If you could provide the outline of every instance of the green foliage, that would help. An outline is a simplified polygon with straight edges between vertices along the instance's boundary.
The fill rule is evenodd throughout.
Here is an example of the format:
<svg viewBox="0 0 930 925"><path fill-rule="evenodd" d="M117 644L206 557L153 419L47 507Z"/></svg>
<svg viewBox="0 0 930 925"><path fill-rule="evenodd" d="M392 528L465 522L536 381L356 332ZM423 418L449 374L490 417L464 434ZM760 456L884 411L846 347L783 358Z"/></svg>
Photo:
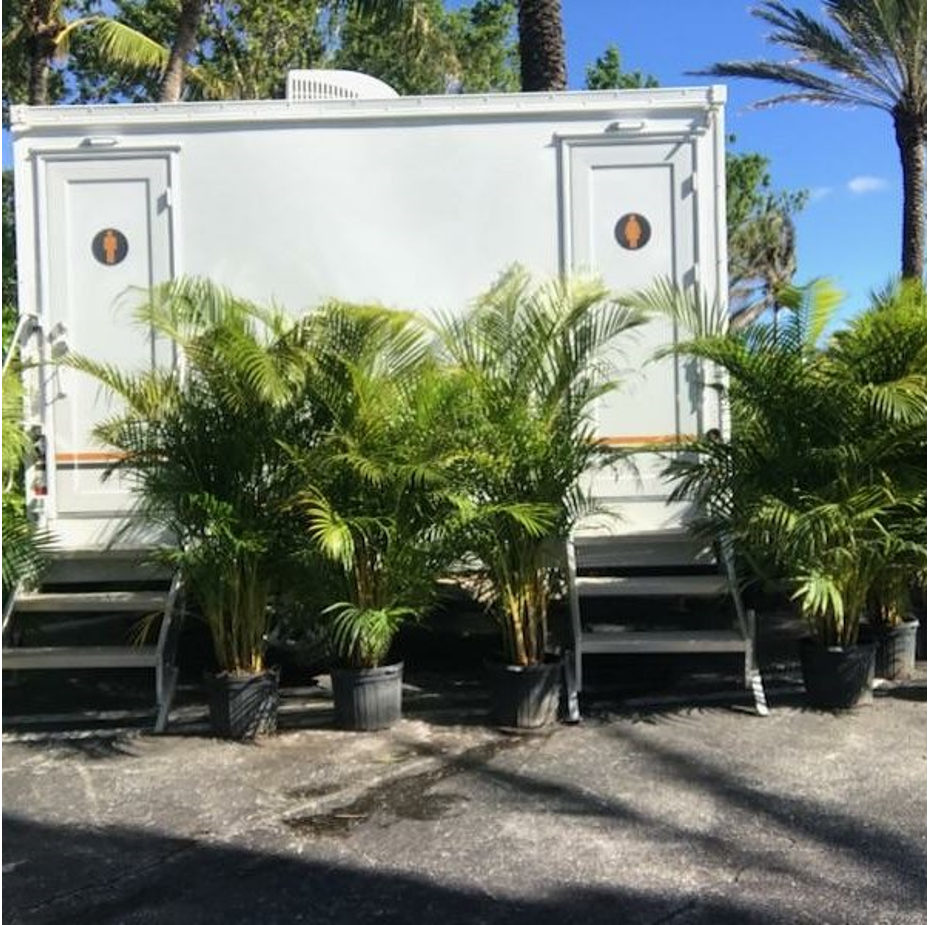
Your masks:
<svg viewBox="0 0 930 925"><path fill-rule="evenodd" d="M637 71L627 72L622 69L620 51L616 44L612 44L607 47L602 55L586 68L586 88L590 90L627 89L649 89L659 87L659 82L654 76Z"/></svg>
<svg viewBox="0 0 930 925"><path fill-rule="evenodd" d="M516 268L505 274L465 317L446 322L440 335L455 378L460 403L457 438L466 452L462 479L469 492L469 505L462 512L470 548L486 568L495 616L499 620L506 659L515 664L534 664L544 660L548 606L554 578L553 540L564 537L574 521L591 506L578 481L583 472L609 461L608 451L596 442L592 414L596 401L617 386L611 359L618 338L643 321L639 313L611 302L605 289L595 282L557 280L534 288L526 272Z"/></svg>
<svg viewBox="0 0 930 925"><path fill-rule="evenodd" d="M453 85L458 92L467 93L496 92L517 92L520 86L518 54L515 37L516 10L514 0L478 0L453 11L447 11L442 21L441 29L447 35L454 50L457 64Z"/></svg>
<svg viewBox="0 0 930 925"><path fill-rule="evenodd" d="M2 387L2 578L4 595L19 582L33 582L41 575L51 543L48 536L36 530L28 515L22 478L22 466L30 445L29 436L22 425L23 398L24 394L18 368L13 363L4 373Z"/></svg>
<svg viewBox="0 0 930 925"><path fill-rule="evenodd" d="M261 0L240 0L234 4L207 4L202 28L209 40L198 48L198 69L205 77L205 89L192 88L195 96L222 96L235 99L263 99L284 98L287 70L318 66L324 47L322 15L326 5L322 0L287 0L270 4Z"/></svg>
<svg viewBox="0 0 930 925"><path fill-rule="evenodd" d="M7 2L2 5L2 27L3 41L2 64L3 104L3 127L9 127L9 105L14 104L26 104L29 100L30 52L30 16L34 3L22 2ZM48 76L47 94L49 103L58 102L65 94L65 81L62 71L56 67ZM59 1L50 4L50 13L59 17L74 9L74 4Z"/></svg>
<svg viewBox="0 0 930 925"><path fill-rule="evenodd" d="M734 326L738 327L750 323L769 310L777 310L780 289L791 284L796 269L794 217L806 205L807 191L774 191L772 186L768 159L758 153L728 153L726 159L728 247L730 280L730 299Z"/></svg>
<svg viewBox="0 0 930 925"><path fill-rule="evenodd" d="M6 120L7 101L44 105L56 102L64 95L67 82L59 70L52 71L53 64L60 65L67 61L74 47L85 50L92 49L99 62L107 67L139 72L161 72L167 64L168 52L157 40L104 13L102 7L93 15L75 15L81 4L64 0L23 0L16 4L7 4L15 11L4 15L3 34L4 64L4 116Z"/></svg>
<svg viewBox="0 0 930 925"><path fill-rule="evenodd" d="M724 369L728 377L727 401L732 415L732 435L726 443L715 436L703 437L670 464L669 473L676 481L673 498L694 500L705 514L704 529L713 535L730 534L753 573L758 577L790 580L815 636L826 645L852 645L869 601L891 621L912 581L926 581L926 298L921 285L898 285L874 300L873 305L821 348L817 345L839 301L838 294L823 281L784 294L788 309L776 327L753 324L740 331L695 338L679 346L681 352Z"/></svg>
<svg viewBox="0 0 930 925"><path fill-rule="evenodd" d="M359 70L385 80L402 93L444 93L449 87L465 92L506 91L518 89L514 32L515 10L511 0L483 0L448 11L440 0L393 7L333 0L291 0L270 4L256 0L241 0L235 3L207 3L199 28L198 41L189 64L189 98L281 99L288 69L330 67ZM84 102L128 100L146 101L158 98L159 74L114 67L87 36L77 35L68 75L75 88L75 99ZM117 0L106 7L116 19L168 48L177 29L177 0ZM100 15L101 0L85 0L81 5L84 15Z"/></svg>
<svg viewBox="0 0 930 925"><path fill-rule="evenodd" d="M448 540L458 503L451 475L456 461L454 444L449 440L447 408L456 399L446 375L434 364L425 330L413 315L372 306L354 306L333 303L306 318L306 334L313 346L308 388L313 401L325 408L330 424L316 447L302 441L290 448L301 480L293 502L304 518L307 539L314 551L339 571L346 600L331 607L333 647L339 660L353 667L375 667L386 655L395 632L404 620L419 617L432 599L436 582L455 553Z"/></svg>
<svg viewBox="0 0 930 925"><path fill-rule="evenodd" d="M96 437L122 455L112 468L131 477L141 521L165 530L171 541L160 549L160 559L180 570L211 631L220 667L231 672L260 672L270 617L268 599L289 553L287 503L293 492L290 461L279 441L298 437L310 442L321 423L311 408L295 403L304 383L303 352L295 338L293 322L274 310L246 302L207 282L183 279L157 288L138 314L139 322L173 345L180 359L179 369L129 373L79 357L69 357L69 364L92 375L123 401L120 410L96 427Z"/></svg>
<svg viewBox="0 0 930 925"><path fill-rule="evenodd" d="M339 44L332 57L334 66L364 72L382 79L402 94L440 94L452 89L458 92L514 91L519 87L514 36L515 8L510 0L481 0L453 11L446 11L441 0L430 0L422 5L421 15L429 27L411 31L403 21L386 23L356 10L349 9L339 30Z"/></svg>
<svg viewBox="0 0 930 925"><path fill-rule="evenodd" d="M386 659L394 637L405 621L419 617L417 610L400 607L375 609L371 608L363 609L348 603L339 603L326 610L332 618L332 645L348 666L377 667Z"/></svg>
<svg viewBox="0 0 930 925"><path fill-rule="evenodd" d="M434 25L443 17L442 0L428 0L425 16L431 28L412 31L402 22L386 23L353 9L348 10L339 27L339 43L332 56L332 65L337 68L367 73L384 81L402 94L442 94L457 67L454 49L447 35Z"/></svg>

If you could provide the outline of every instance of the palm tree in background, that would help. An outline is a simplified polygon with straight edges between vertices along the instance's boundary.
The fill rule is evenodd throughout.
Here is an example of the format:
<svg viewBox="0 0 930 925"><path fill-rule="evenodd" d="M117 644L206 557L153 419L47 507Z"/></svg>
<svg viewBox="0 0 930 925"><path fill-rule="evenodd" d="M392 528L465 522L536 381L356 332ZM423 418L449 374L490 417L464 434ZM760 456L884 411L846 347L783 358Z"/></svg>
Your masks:
<svg viewBox="0 0 930 925"><path fill-rule="evenodd" d="M521 89L526 92L537 91L557 91L567 89L567 76L564 31L562 21L561 0L518 0L518 23L521 76Z"/></svg>
<svg viewBox="0 0 930 925"><path fill-rule="evenodd" d="M198 33L205 0L181 0L177 30L168 55L163 65L164 71L160 89L160 102L176 102L180 100L183 91L188 59L197 45Z"/></svg>
<svg viewBox="0 0 930 925"><path fill-rule="evenodd" d="M46 105L50 103L49 81L53 62L65 59L70 54L72 38L80 31L91 35L102 57L111 65L142 69L163 69L167 55L163 46L139 32L107 16L96 15L67 19L68 0L26 0L19 3L10 3L4 11L4 34L3 39L5 96L19 97L30 105Z"/></svg>
<svg viewBox="0 0 930 925"><path fill-rule="evenodd" d="M730 264L730 296L731 306L730 327L735 330L753 323L769 309L773 314L773 322L777 325L780 292L791 283L797 268L794 223L787 207L776 207L734 229L730 244L732 258Z"/></svg>
<svg viewBox="0 0 930 925"><path fill-rule="evenodd" d="M927 130L927 6L925 0L823 0L829 22L820 22L803 11L774 0L766 0L750 12L775 28L767 38L799 55L797 62L737 61L720 63L700 73L718 76L763 79L790 86L795 90L754 104L758 107L797 101L833 105L866 106L880 109L891 114L902 167L904 196L901 270L905 277L922 277L926 258L925 181ZM833 74L816 73L808 65L820 66Z"/></svg>

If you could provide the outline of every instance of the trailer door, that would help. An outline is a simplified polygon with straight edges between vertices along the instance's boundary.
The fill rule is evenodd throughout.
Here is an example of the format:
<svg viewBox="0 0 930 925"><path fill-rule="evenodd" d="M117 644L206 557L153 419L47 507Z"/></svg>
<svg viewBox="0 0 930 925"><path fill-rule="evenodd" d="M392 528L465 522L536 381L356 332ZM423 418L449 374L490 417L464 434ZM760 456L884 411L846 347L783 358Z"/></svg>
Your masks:
<svg viewBox="0 0 930 925"><path fill-rule="evenodd" d="M50 359L43 376L49 480L48 514L53 517L98 516L125 511L132 503L130 487L119 475L104 481L101 476L114 457L112 451L93 439L94 424L117 411L118 404L88 375L54 364L54 359L68 351L133 372L172 362L170 346L134 322L133 315L149 288L172 277L171 156L148 153L141 156L116 153L105 157L46 159L44 175L45 248L43 318L46 357Z"/></svg>
<svg viewBox="0 0 930 925"><path fill-rule="evenodd" d="M657 278L666 277L685 287L698 279L695 170L695 147L690 139L650 137L601 139L566 139L563 145L563 199L567 202L563 228L563 258L567 269L576 272L595 272L613 292L628 292L649 287ZM695 392L686 363L670 358L652 363L654 351L673 343L678 335L670 321L654 320L624 341L624 354L616 357L615 365L621 388L602 399L596 413L599 438L617 447L646 447L694 435L703 424L699 391ZM617 472L596 478L595 492L599 495L663 499L668 491L660 475L662 463L648 454L639 458L637 476Z"/></svg>

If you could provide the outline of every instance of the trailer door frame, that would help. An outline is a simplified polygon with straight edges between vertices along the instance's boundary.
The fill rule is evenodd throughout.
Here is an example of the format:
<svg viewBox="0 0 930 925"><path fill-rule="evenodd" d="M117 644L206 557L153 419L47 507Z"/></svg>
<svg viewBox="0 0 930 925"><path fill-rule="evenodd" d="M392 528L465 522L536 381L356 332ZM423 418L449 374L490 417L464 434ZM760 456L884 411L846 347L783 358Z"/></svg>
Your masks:
<svg viewBox="0 0 930 925"><path fill-rule="evenodd" d="M67 533L66 520L92 518L119 524L133 505L131 487L116 476L106 482L101 478L113 456L106 448L95 443L89 434L93 424L115 409L114 403L88 377L55 361L71 351L126 368L125 360L139 368L174 363L172 349L164 341L138 330L131 310L142 301L144 288L177 277L180 248L177 217L179 147L131 148L33 151L36 217L38 341L35 348L39 364L35 401L45 446L45 481L44 521Z"/></svg>

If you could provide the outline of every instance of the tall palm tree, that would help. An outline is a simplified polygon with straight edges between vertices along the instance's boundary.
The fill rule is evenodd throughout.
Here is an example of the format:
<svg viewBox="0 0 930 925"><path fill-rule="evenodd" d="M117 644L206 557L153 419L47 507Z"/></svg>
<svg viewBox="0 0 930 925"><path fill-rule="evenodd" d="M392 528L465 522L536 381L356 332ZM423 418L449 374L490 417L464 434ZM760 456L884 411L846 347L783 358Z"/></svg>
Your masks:
<svg viewBox="0 0 930 925"><path fill-rule="evenodd" d="M98 51L109 64L140 69L163 69L166 52L165 48L147 36L109 17L101 15L67 18L68 0L28 0L20 4L12 4L10 20L4 17L3 52L10 57L8 75L15 70L27 76L23 96L28 105L46 105L50 104L49 79L53 62L68 57L72 39L78 31L89 33L97 44Z"/></svg>
<svg viewBox="0 0 930 925"><path fill-rule="evenodd" d="M565 44L562 20L561 0L518 0L518 15L519 49L521 69L521 89L526 92L537 91L557 91L566 89L567 83Z"/></svg>
<svg viewBox="0 0 930 925"><path fill-rule="evenodd" d="M891 114L902 167L904 198L901 266L905 277L921 277L926 259L925 184L927 129L927 6L924 0L823 0L829 22L821 22L802 10L773 0L765 0L750 12L775 28L767 38L799 55L800 62L738 61L720 63L702 72L709 75L762 79L796 88L790 92L756 103L757 108L793 101L877 108ZM822 67L833 75L816 72L807 65Z"/></svg>
<svg viewBox="0 0 930 925"><path fill-rule="evenodd" d="M205 0L182 0L176 33L165 66L160 91L160 102L178 102L183 91L187 62L197 43L197 35Z"/></svg>

